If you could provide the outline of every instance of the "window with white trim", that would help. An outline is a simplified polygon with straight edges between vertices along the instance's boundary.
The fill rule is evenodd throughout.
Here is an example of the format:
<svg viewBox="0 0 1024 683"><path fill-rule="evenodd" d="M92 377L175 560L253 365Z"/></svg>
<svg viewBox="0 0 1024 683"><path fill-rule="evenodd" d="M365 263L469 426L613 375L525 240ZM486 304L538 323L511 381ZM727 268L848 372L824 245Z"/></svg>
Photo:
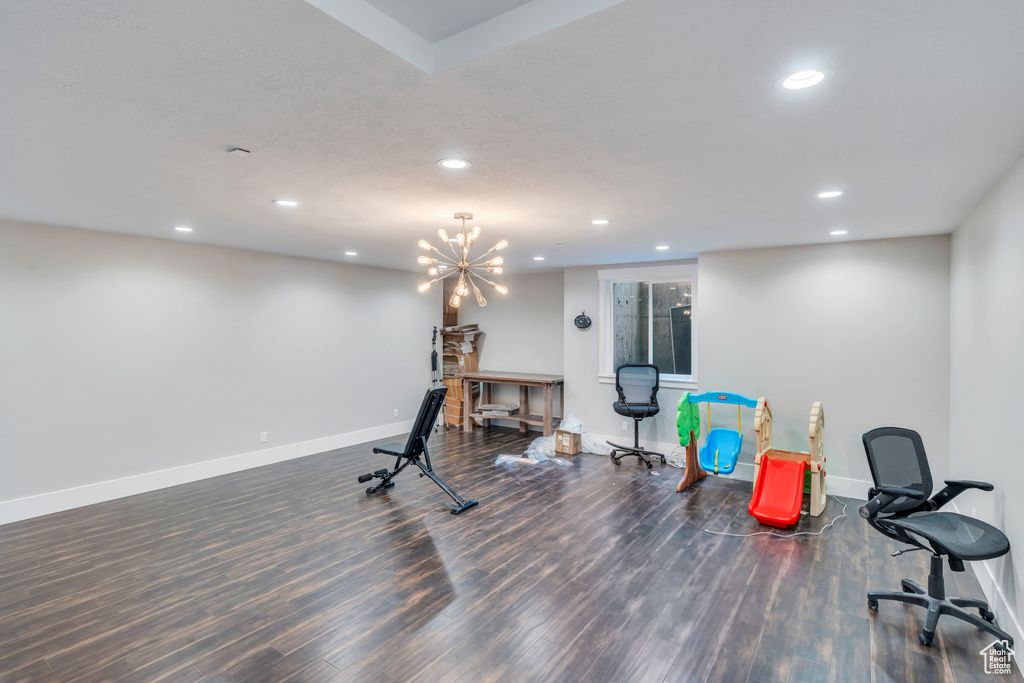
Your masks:
<svg viewBox="0 0 1024 683"><path fill-rule="evenodd" d="M696 381L696 271L695 266L662 266L658 267L603 271L599 274L604 302L602 314L603 340L601 375L613 376L617 366L628 363L651 363L658 366L662 382L690 383Z"/></svg>

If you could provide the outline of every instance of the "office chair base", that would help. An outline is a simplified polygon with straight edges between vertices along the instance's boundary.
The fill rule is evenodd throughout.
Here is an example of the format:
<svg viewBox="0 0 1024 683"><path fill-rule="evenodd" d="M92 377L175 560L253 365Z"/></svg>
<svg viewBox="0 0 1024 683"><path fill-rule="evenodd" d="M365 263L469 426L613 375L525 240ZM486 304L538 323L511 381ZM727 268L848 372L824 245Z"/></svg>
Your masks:
<svg viewBox="0 0 1024 683"><path fill-rule="evenodd" d="M868 609L877 610L879 601L886 600L911 604L924 607L927 611L924 627L918 637L920 644L931 647L939 619L944 614L972 624L996 637L997 641L1005 641L1012 650L1014 642L1013 638L995 624L994 615L985 601L973 598L945 597L941 557L933 556L928 589L913 581L906 579L901 580L901 592L867 592ZM971 613L968 609L976 609L978 614ZM1002 649L1002 645L998 644L996 649Z"/></svg>
<svg viewBox="0 0 1024 683"><path fill-rule="evenodd" d="M622 457L634 456L639 458L644 461L649 469L653 467L652 461L649 456L655 456L661 460L662 464L667 464L667 459L663 454L645 450L640 448L623 446L607 441L608 445L613 447L610 457L615 464L620 465ZM617 455L620 451L622 455Z"/></svg>

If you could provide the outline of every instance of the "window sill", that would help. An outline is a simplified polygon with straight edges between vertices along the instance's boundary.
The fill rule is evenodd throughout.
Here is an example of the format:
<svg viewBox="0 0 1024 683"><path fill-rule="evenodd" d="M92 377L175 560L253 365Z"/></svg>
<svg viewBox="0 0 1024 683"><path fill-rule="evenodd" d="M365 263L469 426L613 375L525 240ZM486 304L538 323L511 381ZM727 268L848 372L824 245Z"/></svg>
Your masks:
<svg viewBox="0 0 1024 683"><path fill-rule="evenodd" d="M693 381L689 381L660 379L660 385L662 388L677 389L694 392L698 387L697 382ZM599 383L615 385L615 375L598 375Z"/></svg>

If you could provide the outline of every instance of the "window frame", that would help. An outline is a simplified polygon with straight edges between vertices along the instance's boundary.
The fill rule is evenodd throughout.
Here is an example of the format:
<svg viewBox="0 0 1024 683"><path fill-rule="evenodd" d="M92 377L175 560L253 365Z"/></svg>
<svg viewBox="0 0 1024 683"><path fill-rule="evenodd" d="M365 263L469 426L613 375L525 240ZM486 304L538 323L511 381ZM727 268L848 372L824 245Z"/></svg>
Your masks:
<svg viewBox="0 0 1024 683"><path fill-rule="evenodd" d="M692 375L660 374L660 383L663 387L683 389L697 389L697 376L699 308L697 261L669 266L653 266L598 270L600 315L599 322L600 342L598 379L600 383L615 384L615 368L611 367L613 356L613 305L612 289L614 284L628 282L646 282L651 284L689 282L691 289L691 366L693 371ZM653 316L649 316L650 323L653 333Z"/></svg>

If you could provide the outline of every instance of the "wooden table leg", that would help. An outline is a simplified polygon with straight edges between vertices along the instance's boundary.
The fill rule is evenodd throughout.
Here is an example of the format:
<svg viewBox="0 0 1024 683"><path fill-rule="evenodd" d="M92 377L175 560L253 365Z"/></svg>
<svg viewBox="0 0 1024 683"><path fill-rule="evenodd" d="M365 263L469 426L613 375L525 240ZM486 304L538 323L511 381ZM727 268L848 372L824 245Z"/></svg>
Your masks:
<svg viewBox="0 0 1024 683"><path fill-rule="evenodd" d="M472 411L472 382L467 378L463 378L463 430L466 432L472 432L472 421L470 416Z"/></svg>
<svg viewBox="0 0 1024 683"><path fill-rule="evenodd" d="M525 415L529 414L529 396L528 387L522 384L519 389L520 401L520 414ZM528 432L528 424L524 422L519 422L519 431L524 434Z"/></svg>
<svg viewBox="0 0 1024 683"><path fill-rule="evenodd" d="M491 403L491 384L487 382L481 382L481 404L487 404ZM488 428L491 424L491 420L486 418L481 420L481 425Z"/></svg>
<svg viewBox="0 0 1024 683"><path fill-rule="evenodd" d="M552 393L552 388L551 384L545 384L543 388L544 411L543 414L543 436L549 436L553 431L553 416Z"/></svg>

